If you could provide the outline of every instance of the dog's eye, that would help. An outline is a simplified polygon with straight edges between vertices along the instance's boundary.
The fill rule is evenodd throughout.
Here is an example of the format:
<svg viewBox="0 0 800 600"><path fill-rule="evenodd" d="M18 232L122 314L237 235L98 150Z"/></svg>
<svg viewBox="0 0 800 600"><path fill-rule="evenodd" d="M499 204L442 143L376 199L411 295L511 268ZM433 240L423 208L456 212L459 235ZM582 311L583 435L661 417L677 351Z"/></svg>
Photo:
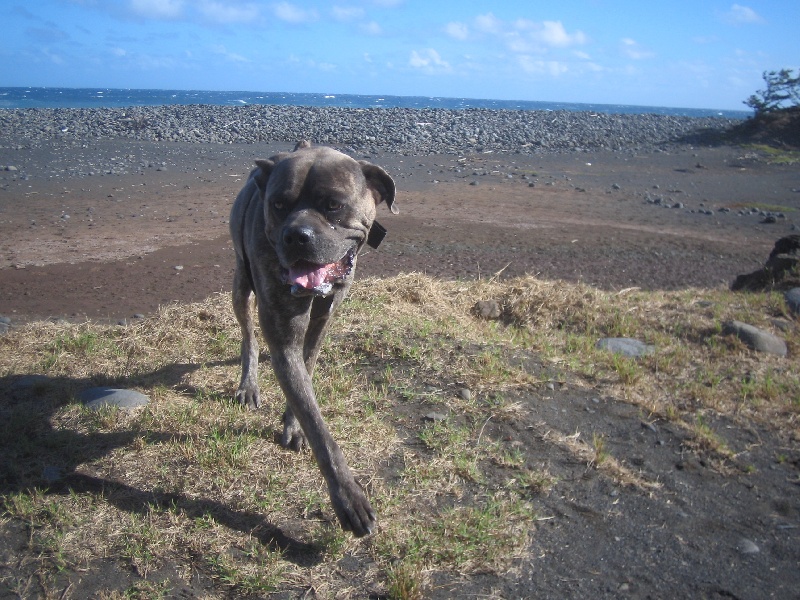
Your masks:
<svg viewBox="0 0 800 600"><path fill-rule="evenodd" d="M283 210L284 206L284 203L279 201L275 201L274 203L273 201L273 207L274 209L279 211Z"/></svg>
<svg viewBox="0 0 800 600"><path fill-rule="evenodd" d="M326 201L326 209L329 211L336 211L342 208L343 203L335 199L331 198Z"/></svg>

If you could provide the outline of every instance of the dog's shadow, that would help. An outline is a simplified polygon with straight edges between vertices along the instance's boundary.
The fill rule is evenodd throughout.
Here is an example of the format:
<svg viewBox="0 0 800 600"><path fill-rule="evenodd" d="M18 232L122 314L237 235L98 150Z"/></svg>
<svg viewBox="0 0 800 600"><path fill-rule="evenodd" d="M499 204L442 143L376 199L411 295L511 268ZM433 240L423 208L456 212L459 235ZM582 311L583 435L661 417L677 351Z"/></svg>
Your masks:
<svg viewBox="0 0 800 600"><path fill-rule="evenodd" d="M132 387L146 382L174 389L190 397L204 391L185 384L186 376L202 366L194 364L171 364L149 373L138 373L133 377L112 378L98 376L82 379L36 375L11 375L0 377L0 494L5 495L37 489L47 494L88 493L102 498L121 510L144 515L155 506L177 510L192 519L209 515L226 527L251 535L272 550L281 552L284 559L302 566L312 566L323 561L323 551L315 545L298 540L257 513L233 510L217 500L191 498L179 493L141 490L121 482L76 472L77 467L103 457L118 448L127 446L144 433L140 430L81 433L75 431L54 429L50 420L58 410L72 401L80 390L98 386ZM175 433L149 431L144 434L150 442L175 441ZM205 367L236 364L238 359L205 364Z"/></svg>

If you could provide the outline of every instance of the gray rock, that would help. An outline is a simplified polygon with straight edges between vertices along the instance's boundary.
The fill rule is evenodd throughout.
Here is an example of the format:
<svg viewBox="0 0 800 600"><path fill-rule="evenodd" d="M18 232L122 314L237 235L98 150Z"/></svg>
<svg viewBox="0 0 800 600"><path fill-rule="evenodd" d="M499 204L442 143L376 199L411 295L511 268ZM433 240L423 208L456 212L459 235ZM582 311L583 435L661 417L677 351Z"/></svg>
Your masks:
<svg viewBox="0 0 800 600"><path fill-rule="evenodd" d="M447 414L435 412L431 412L424 416L424 420L434 422L440 422L445 420L449 417Z"/></svg>
<svg viewBox="0 0 800 600"><path fill-rule="evenodd" d="M489 300L487 301L478 301L474 306L474 313L481 318L489 320L494 320L499 319L502 313L500 305L496 300Z"/></svg>
<svg viewBox="0 0 800 600"><path fill-rule="evenodd" d="M138 407L147 405L150 401L149 397L133 390L122 389L107 387L97 387L84 390L77 395L78 399L88 408L92 410L96 410L106 407L116 407L122 409L132 409Z"/></svg>
<svg viewBox="0 0 800 600"><path fill-rule="evenodd" d="M461 388L460 390L459 388L457 395L462 399L466 401L471 401L472 397L472 393L470 389L466 388Z"/></svg>
<svg viewBox="0 0 800 600"><path fill-rule="evenodd" d="M11 384L10 390L13 396L17 398L37 394L47 390L52 382L50 378L43 375L33 374L19 376L14 379Z"/></svg>
<svg viewBox="0 0 800 600"><path fill-rule="evenodd" d="M605 338L598 341L596 345L597 349L603 349L632 358L637 358L652 354L655 350L654 346L645 344L639 340L628 338Z"/></svg>
<svg viewBox="0 0 800 600"><path fill-rule="evenodd" d="M53 466L44 466L42 474L42 478L47 484L51 484L56 483L61 480L64 476L64 472L61 468Z"/></svg>
<svg viewBox="0 0 800 600"><path fill-rule="evenodd" d="M800 288L792 288L785 293L784 297L786 302L789 309L793 315L798 315L800 312Z"/></svg>
<svg viewBox="0 0 800 600"><path fill-rule="evenodd" d="M753 350L785 357L787 353L787 347L785 341L779 337L750 325L734 320L725 324L723 328L723 335L733 335Z"/></svg>
<svg viewBox="0 0 800 600"><path fill-rule="evenodd" d="M743 554L756 554L760 552L760 548L752 541L746 538L741 538L737 543L737 550Z"/></svg>

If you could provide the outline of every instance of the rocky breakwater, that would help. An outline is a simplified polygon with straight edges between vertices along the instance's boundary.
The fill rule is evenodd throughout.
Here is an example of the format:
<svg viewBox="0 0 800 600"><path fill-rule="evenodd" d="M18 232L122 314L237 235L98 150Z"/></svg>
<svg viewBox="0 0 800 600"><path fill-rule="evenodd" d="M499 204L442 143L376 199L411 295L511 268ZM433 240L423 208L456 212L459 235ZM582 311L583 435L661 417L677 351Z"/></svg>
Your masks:
<svg viewBox="0 0 800 600"><path fill-rule="evenodd" d="M724 130L740 122L734 119L689 117L649 114L612 114L588 112L380 108L370 109L254 105L239 107L195 105L96 109L0 109L0 145L33 145L54 140L75 141L98 139L121 139L208 143L233 143L288 142L305 139L364 152L387 152L409 154L484 152L488 151L529 153L592 150L652 150L702 131Z"/></svg>

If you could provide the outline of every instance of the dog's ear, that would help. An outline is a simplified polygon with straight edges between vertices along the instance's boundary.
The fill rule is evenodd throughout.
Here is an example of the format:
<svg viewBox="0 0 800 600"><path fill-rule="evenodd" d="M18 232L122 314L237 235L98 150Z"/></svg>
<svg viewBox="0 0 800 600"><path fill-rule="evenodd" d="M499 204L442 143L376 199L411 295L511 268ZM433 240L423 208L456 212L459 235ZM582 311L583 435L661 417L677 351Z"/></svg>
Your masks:
<svg viewBox="0 0 800 600"><path fill-rule="evenodd" d="M395 203L395 184L392 178L381 168L365 161L358 161L361 167L369 188L375 197L376 204L384 201L390 209L393 214L399 214L399 209Z"/></svg>
<svg viewBox="0 0 800 600"><path fill-rule="evenodd" d="M251 174L262 196L265 190L267 182L276 162L273 157L272 159L258 159L255 161L256 167Z"/></svg>

